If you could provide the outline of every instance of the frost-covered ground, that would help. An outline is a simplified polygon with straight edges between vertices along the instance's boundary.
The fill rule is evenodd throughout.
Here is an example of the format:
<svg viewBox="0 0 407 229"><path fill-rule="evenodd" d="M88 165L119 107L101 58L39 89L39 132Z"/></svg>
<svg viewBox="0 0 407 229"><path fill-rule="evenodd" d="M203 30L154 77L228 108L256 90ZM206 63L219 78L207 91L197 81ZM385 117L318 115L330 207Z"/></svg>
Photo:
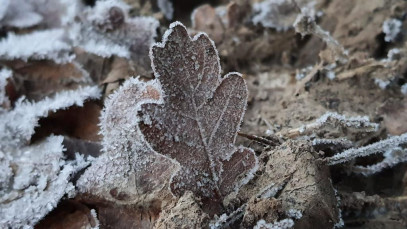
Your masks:
<svg viewBox="0 0 407 229"><path fill-rule="evenodd" d="M208 1L162 0L0 0L0 228L342 228L407 228L407 166L407 91L406 2L401 0L214 0Z"/></svg>

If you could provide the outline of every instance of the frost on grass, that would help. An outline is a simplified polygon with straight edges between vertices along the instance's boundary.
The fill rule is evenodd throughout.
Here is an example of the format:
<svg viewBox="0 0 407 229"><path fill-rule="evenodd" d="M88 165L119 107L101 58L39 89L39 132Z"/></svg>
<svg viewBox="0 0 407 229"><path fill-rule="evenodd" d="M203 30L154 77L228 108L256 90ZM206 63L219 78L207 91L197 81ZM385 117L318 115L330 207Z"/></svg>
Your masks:
<svg viewBox="0 0 407 229"><path fill-rule="evenodd" d="M25 227L30 228L54 208L63 196L74 197L75 189L69 178L86 166L90 163L78 154L75 160L69 161L64 160L63 136L51 136L33 145L28 144L40 117L46 117L51 112L74 105L82 106L86 99L100 97L100 91L95 87L85 87L74 91L68 91L57 94L52 98L45 99L36 103L24 102L20 99L15 105L14 109L5 111L0 114L0 165L0 226L7 228L20 228Z"/></svg>
<svg viewBox="0 0 407 229"><path fill-rule="evenodd" d="M169 0L157 0L157 4L160 10L164 15L167 20L171 20L173 17L174 12L174 8L172 2Z"/></svg>
<svg viewBox="0 0 407 229"><path fill-rule="evenodd" d="M247 87L240 73L230 73L222 78L220 74L220 66L218 54L213 42L204 34L199 34L192 39L188 35L185 27L181 23L177 22L171 24L163 39L163 43L159 43L153 46L150 52L154 72L161 85L164 94L162 103L156 104L142 104L141 109L141 118L140 127L145 139L156 152L171 158L177 162L181 168L171 179L171 191L178 196L188 190L194 192L195 196L218 198L226 195L251 178L252 174L257 167L257 160L253 150L241 146L237 147L234 143L246 106L247 94Z"/></svg>
<svg viewBox="0 0 407 229"><path fill-rule="evenodd" d="M327 159L329 165L333 165L347 162L354 159L359 157L363 157L371 155L380 153L384 153L385 158L382 164L379 163L376 167L375 166L371 167L370 166L371 170L375 168L379 169L386 167L390 167L390 165L394 165L400 162L405 161L406 157L406 151L404 148L407 143L407 132L399 136L393 136L381 141L365 146L357 148L352 148L345 151L339 154L333 156Z"/></svg>
<svg viewBox="0 0 407 229"><path fill-rule="evenodd" d="M0 39L0 59L12 60L19 59L27 61L28 59L39 60L53 60L57 63L62 63L71 61L73 59L73 55L71 55L71 44L65 40L65 33L63 29L51 29L49 30L37 31L29 34L17 35L13 33L9 33L6 38Z"/></svg>
<svg viewBox="0 0 407 229"><path fill-rule="evenodd" d="M298 10L297 5L291 1L283 0L267 0L255 3L253 6L253 10L254 14L252 20L253 24L260 24L264 27L268 28L272 28L278 31L286 31L289 29L293 28L293 24L295 21L299 13ZM305 4L304 8L307 8L312 15L315 15L314 7L315 3L312 1L306 4Z"/></svg>
<svg viewBox="0 0 407 229"><path fill-rule="evenodd" d="M156 35L156 30L159 25L158 21L151 17L139 17L131 18L128 16L129 6L121 1L105 0L107 1L97 1L95 7L86 9L80 17L80 23L73 25L69 35L70 39L73 40L75 46L81 47L86 51L104 57L109 57L113 55L128 58L139 59L147 56L149 48L152 44Z"/></svg>
<svg viewBox="0 0 407 229"><path fill-rule="evenodd" d="M395 41L396 38L399 33L400 33L401 29L402 23L400 20L396 19L389 19L385 21L384 21L382 26L382 30L385 35L385 38L384 38L386 42L391 42Z"/></svg>
<svg viewBox="0 0 407 229"><path fill-rule="evenodd" d="M161 95L161 90L158 82L152 81L145 83L137 79L131 78L124 83L116 92L109 97L105 103L105 107L102 113L100 125L103 138L102 142L104 154L97 158L79 179L77 183L80 192L94 195L105 200L121 204L136 204L143 205L163 197L168 189L168 183L171 176L177 168L171 161L163 156L156 153L149 149L138 127L139 118L136 114L140 111L140 106L145 103L157 103L162 100Z"/></svg>

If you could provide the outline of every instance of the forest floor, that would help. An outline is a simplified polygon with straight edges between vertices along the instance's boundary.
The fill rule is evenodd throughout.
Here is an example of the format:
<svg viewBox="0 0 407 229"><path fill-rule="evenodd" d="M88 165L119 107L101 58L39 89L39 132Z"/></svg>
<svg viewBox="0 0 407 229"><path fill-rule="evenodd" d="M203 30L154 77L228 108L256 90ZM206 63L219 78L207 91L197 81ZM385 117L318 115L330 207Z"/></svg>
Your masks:
<svg viewBox="0 0 407 229"><path fill-rule="evenodd" d="M189 192L178 198L171 197L168 201L151 202L148 206L125 204L126 194L110 192L118 201L89 197L89 193L77 194L75 198L61 197L56 206L40 220L29 221L36 228L169 228L311 228L407 228L407 101L407 2L402 0L302 0L294 1L264 0L158 1L172 4L173 13L157 5L156 1L124 0L128 5L128 17L154 17L160 23L155 41L160 41L171 22L178 21L185 25L191 36L203 31L214 41L219 55L222 73L237 72L242 74L249 90L246 110L235 144L253 148L259 161L259 167L253 178L239 190L223 198L223 210L212 215L203 201ZM65 109L51 112L39 119L28 144L37 144L52 134L64 136L65 157L73 159L76 151L96 158L102 154L99 118L107 98L128 79L135 76L146 82L155 79L148 55L140 38L140 46L131 51L130 57L96 55L80 47L74 47L75 61L62 64L52 59L32 59L0 57L0 66L11 70L13 74L6 84L7 103L2 106L8 109L16 107L21 96L31 101L39 101L60 91L76 88L81 85L97 85L101 91L101 98L88 100L81 106L70 106ZM0 35L5 38L8 33L25 34L48 27L40 26L24 28L2 27ZM301 28L301 21L293 26L302 13L313 19ZM137 39L118 33L117 39ZM112 16L114 23L121 20L120 13ZM74 185L82 171L71 178ZM401 136L399 140L393 140L392 136ZM0 199L0 205L10 203ZM94 1L83 1L92 6ZM371 147L364 151L359 149Z"/></svg>

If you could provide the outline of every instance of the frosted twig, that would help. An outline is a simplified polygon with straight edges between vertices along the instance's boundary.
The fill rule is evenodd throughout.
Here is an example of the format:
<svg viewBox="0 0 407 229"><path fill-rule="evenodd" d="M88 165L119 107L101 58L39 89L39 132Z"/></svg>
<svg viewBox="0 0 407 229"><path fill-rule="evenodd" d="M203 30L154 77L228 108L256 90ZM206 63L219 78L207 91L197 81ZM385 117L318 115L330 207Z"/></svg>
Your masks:
<svg viewBox="0 0 407 229"><path fill-rule="evenodd" d="M390 168L402 162L406 162L407 160L407 150L399 147L395 147L386 151L384 154L384 159L380 162L377 163L373 165L365 166L355 166L352 168L352 172L359 173L365 176L367 176L372 175L381 171L386 168Z"/></svg>
<svg viewBox="0 0 407 229"><path fill-rule="evenodd" d="M327 112L322 116L312 123L302 126L298 128L289 130L285 135L288 137L292 138L296 137L300 135L306 135L325 127L340 127L352 130L358 132L374 132L378 130L379 125L375 123L370 123L368 116L362 116L348 117L339 114L335 112Z"/></svg>
<svg viewBox="0 0 407 229"><path fill-rule="evenodd" d="M407 144L407 133L404 133L403 135L390 137L386 139L366 146L358 148L352 148L345 151L339 154L333 156L326 159L329 165L333 165L343 163L359 157L363 157L378 153L382 153L397 148L403 144Z"/></svg>

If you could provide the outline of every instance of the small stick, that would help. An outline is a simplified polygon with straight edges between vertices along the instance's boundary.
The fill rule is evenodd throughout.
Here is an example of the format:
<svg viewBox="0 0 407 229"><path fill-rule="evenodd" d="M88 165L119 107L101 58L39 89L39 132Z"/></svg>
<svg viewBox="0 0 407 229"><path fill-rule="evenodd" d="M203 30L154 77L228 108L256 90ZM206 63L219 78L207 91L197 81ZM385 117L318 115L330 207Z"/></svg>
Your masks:
<svg viewBox="0 0 407 229"><path fill-rule="evenodd" d="M272 141L265 138L254 135L245 134L245 133L238 132L238 135L246 138L250 140L251 140L267 145L272 146L276 146L279 144Z"/></svg>

